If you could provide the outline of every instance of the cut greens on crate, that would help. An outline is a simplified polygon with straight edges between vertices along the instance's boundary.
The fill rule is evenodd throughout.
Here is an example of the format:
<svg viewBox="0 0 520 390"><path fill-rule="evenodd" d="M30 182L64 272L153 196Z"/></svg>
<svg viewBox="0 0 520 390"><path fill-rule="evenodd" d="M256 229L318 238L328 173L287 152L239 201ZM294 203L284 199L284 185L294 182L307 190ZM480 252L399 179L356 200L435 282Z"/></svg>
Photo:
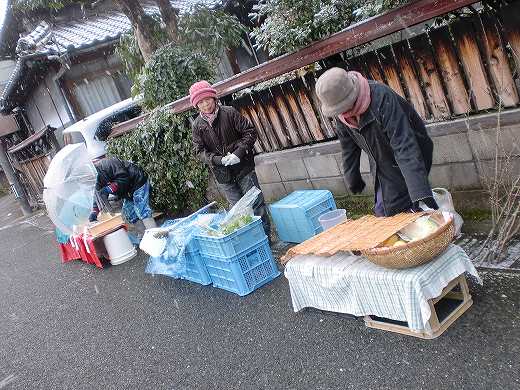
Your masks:
<svg viewBox="0 0 520 390"><path fill-rule="evenodd" d="M253 222L253 218L252 215L242 215L233 220L229 222L225 225L220 227L223 234L226 235L230 234L244 226L248 225L249 223Z"/></svg>
<svg viewBox="0 0 520 390"><path fill-rule="evenodd" d="M253 206L256 201L258 196L261 192L258 188L252 187L229 211L218 216L213 220L213 224L199 224L200 227L203 228L208 236L217 237L221 237L226 236L253 222L253 214L254 216Z"/></svg>
<svg viewBox="0 0 520 390"><path fill-rule="evenodd" d="M218 228L208 228L206 233L210 236L218 237L219 236L224 236L228 235L249 224L254 221L252 215L242 215L236 217L230 221L224 224L220 224Z"/></svg>

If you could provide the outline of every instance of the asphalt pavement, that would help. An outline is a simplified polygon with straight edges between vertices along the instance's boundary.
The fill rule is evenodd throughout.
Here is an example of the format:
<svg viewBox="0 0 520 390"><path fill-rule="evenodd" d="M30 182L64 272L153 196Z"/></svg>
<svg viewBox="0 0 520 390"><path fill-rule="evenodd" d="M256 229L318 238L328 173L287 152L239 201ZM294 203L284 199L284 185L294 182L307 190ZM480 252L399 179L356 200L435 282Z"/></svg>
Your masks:
<svg viewBox="0 0 520 390"><path fill-rule="evenodd" d="M28 219L20 218L12 201L5 197L0 199L0 215L14 214L0 222L0 389L520 389L520 272L481 271L484 286L469 282L475 304L437 340L423 340L367 328L362 320L314 310L293 313L287 281L284 275L244 298L215 288L143 273L147 258L142 254L128 263L100 270L79 261L61 265L50 222L45 215L38 214Z"/></svg>

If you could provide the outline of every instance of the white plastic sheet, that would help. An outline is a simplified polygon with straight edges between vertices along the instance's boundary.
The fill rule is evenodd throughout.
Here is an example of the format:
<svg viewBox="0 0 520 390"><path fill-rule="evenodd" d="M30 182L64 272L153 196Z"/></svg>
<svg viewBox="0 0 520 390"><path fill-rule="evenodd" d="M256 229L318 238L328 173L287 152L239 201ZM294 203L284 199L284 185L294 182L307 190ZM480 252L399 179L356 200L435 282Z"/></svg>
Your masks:
<svg viewBox="0 0 520 390"><path fill-rule="evenodd" d="M216 215L212 214L203 214L191 216L187 218L167 221L162 225L161 229L170 229L167 236L160 240L162 247L153 251L153 255L149 258L145 271L146 273L155 274L160 274L172 277L177 278L185 274L187 265L186 260L186 251L192 252L195 250L194 241L194 236L201 231L201 227L197 224L197 220L210 220Z"/></svg>

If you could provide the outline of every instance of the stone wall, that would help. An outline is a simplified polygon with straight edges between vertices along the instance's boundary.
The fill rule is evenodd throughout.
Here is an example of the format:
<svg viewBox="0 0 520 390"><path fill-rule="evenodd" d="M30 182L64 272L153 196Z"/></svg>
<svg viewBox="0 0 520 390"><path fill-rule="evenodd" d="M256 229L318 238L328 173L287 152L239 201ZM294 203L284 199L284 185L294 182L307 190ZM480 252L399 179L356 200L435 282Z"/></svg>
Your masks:
<svg viewBox="0 0 520 390"><path fill-rule="evenodd" d="M516 109L499 113L487 114L445 122L439 122L426 126L434 144L433 164L430 175L431 187L445 187L452 191L478 189L482 188L485 179L491 176L493 172L497 133L498 128L500 136L499 156L514 155L515 172L520 173L520 110ZM264 195L269 202L276 201L296 189L328 189L336 195L342 195L348 192L344 181L340 145L338 140L271 153L264 153L256 156L256 170ZM365 191L368 195L373 192L373 184L369 171L368 157L363 153L361 159L361 172L367 185Z"/></svg>

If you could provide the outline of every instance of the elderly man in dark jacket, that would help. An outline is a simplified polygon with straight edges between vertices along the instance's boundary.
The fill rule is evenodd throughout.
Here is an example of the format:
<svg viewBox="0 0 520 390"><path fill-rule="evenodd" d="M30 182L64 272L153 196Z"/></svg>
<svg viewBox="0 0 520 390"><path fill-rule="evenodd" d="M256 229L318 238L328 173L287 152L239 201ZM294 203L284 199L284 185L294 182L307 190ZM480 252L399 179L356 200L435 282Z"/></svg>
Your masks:
<svg viewBox="0 0 520 390"><path fill-rule="evenodd" d="M117 158L105 158L95 162L95 166L97 173L96 190L100 198L106 200L111 193L123 199L122 213L130 223L135 223L139 220L142 220L145 228L152 228L156 226L149 203L150 184L147 176L143 170L134 164L128 161L124 161ZM96 221L100 208L96 201L89 219L89 221Z"/></svg>
<svg viewBox="0 0 520 390"><path fill-rule="evenodd" d="M253 125L233 107L217 105L216 91L207 81L200 81L190 86L190 100L193 106L199 110L200 114L192 124L192 134L194 150L199 159L210 167L213 172L219 188L223 191L230 205L236 204L241 197L254 186L260 188L255 171L253 146L257 138L257 132ZM255 214L261 217L266 235L270 238L270 224L264 199L261 193L253 206Z"/></svg>
<svg viewBox="0 0 520 390"><path fill-rule="evenodd" d="M340 68L332 68L321 75L316 84L316 91L322 105L322 109L325 115L336 118L336 129L342 148L345 179L352 193L359 193L363 191L365 184L360 173L360 156L363 149L368 155L375 188L375 205L374 209L376 216L391 216L404 211L418 211L423 204L434 209L438 208L433 196L428 177L432 162L433 143L428 135L423 121L410 104L386 85L365 78L358 72L348 72Z"/></svg>

